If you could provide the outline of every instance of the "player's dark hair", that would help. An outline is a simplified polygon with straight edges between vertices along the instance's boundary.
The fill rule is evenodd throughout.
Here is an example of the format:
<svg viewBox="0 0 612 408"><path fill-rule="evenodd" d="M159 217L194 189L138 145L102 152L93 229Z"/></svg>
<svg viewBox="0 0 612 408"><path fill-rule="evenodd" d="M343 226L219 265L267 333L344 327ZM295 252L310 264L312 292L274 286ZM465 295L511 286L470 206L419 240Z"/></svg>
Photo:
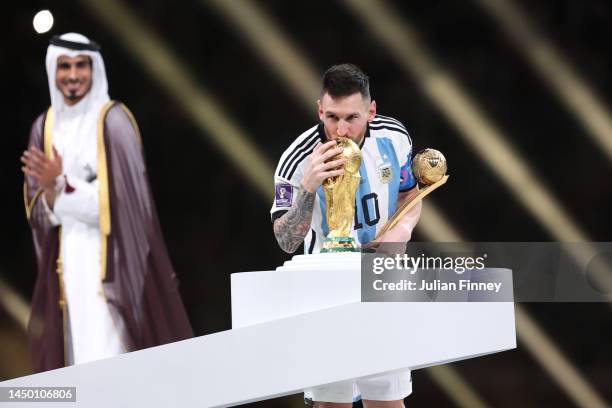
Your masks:
<svg viewBox="0 0 612 408"><path fill-rule="evenodd" d="M333 98L344 97L360 92L364 99L370 100L369 80L368 76L359 68L353 64L341 64L332 66L326 70L323 76L321 96L327 93Z"/></svg>

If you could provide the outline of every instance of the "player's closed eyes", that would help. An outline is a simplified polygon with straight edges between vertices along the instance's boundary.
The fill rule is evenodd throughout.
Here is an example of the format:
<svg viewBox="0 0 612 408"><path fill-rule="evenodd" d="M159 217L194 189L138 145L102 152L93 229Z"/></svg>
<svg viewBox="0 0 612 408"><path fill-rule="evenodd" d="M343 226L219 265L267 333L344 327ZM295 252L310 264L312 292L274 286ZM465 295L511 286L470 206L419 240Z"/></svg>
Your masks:
<svg viewBox="0 0 612 408"><path fill-rule="evenodd" d="M345 120L349 122L359 117L359 115L351 115ZM338 121L339 119L337 116L333 115L327 115L327 118L332 120L334 121Z"/></svg>

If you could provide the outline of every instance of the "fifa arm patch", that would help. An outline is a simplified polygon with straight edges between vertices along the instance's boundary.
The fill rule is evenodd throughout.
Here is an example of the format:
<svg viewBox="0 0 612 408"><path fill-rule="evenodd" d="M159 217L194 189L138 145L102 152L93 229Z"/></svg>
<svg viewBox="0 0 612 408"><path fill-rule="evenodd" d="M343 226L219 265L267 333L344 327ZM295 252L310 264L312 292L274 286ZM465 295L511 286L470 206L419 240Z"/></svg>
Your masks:
<svg viewBox="0 0 612 408"><path fill-rule="evenodd" d="M290 184L287 183L275 184L275 205L277 208L288 207L292 207L293 191L294 187Z"/></svg>
<svg viewBox="0 0 612 408"><path fill-rule="evenodd" d="M412 159L409 154L407 162L401 167L400 172L400 182L399 191L406 191L411 189L416 186L417 182L415 177L412 171Z"/></svg>

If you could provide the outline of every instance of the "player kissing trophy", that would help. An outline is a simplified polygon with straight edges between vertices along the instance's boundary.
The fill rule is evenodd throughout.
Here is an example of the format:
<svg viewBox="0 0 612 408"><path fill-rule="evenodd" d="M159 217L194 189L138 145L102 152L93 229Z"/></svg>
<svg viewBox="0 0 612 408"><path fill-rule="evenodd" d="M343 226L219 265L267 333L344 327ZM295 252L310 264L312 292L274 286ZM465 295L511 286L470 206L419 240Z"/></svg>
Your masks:
<svg viewBox="0 0 612 408"><path fill-rule="evenodd" d="M355 197L360 181L359 169L361 165L361 152L359 146L349 138L339 137L336 141L338 147L344 148L340 156L346 160L344 167L344 173L338 176L327 178L323 183L326 205L326 216L329 227L329 232L323 244L321 252L359 252L354 239L350 235L355 209ZM341 157L334 157L335 161Z"/></svg>

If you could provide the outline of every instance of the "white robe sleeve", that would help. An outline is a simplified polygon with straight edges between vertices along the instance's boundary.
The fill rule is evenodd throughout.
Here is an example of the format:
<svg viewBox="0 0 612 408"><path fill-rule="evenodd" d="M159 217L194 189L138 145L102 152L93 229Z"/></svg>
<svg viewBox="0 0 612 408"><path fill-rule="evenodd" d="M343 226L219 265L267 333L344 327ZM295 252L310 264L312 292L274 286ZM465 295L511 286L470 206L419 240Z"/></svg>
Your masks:
<svg viewBox="0 0 612 408"><path fill-rule="evenodd" d="M96 180L90 183L76 177L66 176L67 185L57 197L55 203L53 211L60 220L70 217L93 226L99 226L99 208L98 181Z"/></svg>

